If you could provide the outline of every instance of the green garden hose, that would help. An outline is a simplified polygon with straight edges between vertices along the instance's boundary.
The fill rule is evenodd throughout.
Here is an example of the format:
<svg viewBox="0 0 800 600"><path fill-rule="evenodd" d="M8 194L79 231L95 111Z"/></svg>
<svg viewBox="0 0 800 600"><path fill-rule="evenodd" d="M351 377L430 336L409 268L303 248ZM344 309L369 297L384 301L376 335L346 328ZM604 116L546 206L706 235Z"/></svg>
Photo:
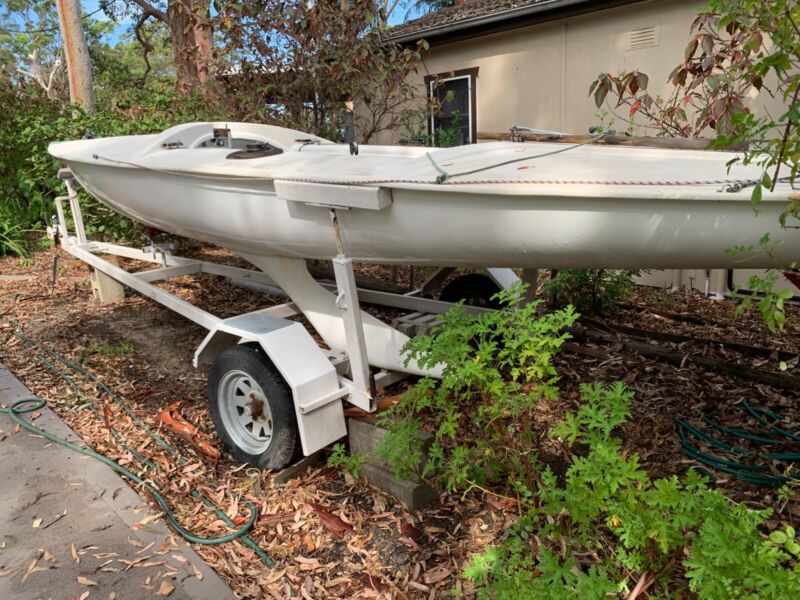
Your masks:
<svg viewBox="0 0 800 600"><path fill-rule="evenodd" d="M236 499L244 504L250 515L246 523L238 528L225 512L195 490L191 492L192 497L200 500L214 512L226 525L234 530L231 534L215 538L201 538L190 533L180 525L165 500L154 487L141 478L110 459L86 447L79 446L35 427L20 417L21 414L37 410L45 405L45 401L39 398L34 397L18 401L8 408L0 410L21 426L56 443L94 458L110 466L119 473L144 486L163 510L168 522L179 535L188 541L200 544L220 544L234 540L238 540L251 549L267 567L274 567L274 562L247 533L252 527L258 515L258 511L254 503L236 494ZM179 451L149 427L130 407L126 402L88 370L38 343L24 333L17 321L6 318L5 321L13 323L16 336L27 344L38 348L52 359L64 365L74 372L79 373L93 382L112 400L160 446L183 466L187 465L188 461L180 455ZM76 395L85 399L74 379L41 353L36 353L35 357L50 371L67 383ZM157 469L156 465L127 444L121 434L111 425L109 431L121 446L146 468ZM215 487L219 487L218 483L211 481Z"/></svg>
<svg viewBox="0 0 800 600"><path fill-rule="evenodd" d="M129 479L143 486L152 496L164 512L166 518L172 528L183 538L193 543L209 545L225 543L241 537L250 529L255 522L258 514L251 505L249 521L230 534L224 536L212 538L203 538L194 535L182 527L175 517L166 501L154 487L132 472L105 456L86 446L81 446L54 435L47 431L36 427L24 419L20 415L38 410L44 407L46 403L43 399L33 396L15 401L6 409L0 408L0 412L8 414L11 420L32 433L42 436L55 443L80 453L91 457L109 466Z"/></svg>
<svg viewBox="0 0 800 600"><path fill-rule="evenodd" d="M789 442L800 442L800 436L775 425L784 419L780 414L754 406L743 400L741 407L745 413L767 428L767 431L755 431L741 427L726 427L710 419L704 419L705 428L701 428L683 419L677 419L676 424L681 445L688 457L713 470L730 474L746 483L765 486L777 486L792 481L800 480L800 476L791 473L792 466L800 461L800 452L768 452L768 448ZM756 446L757 450L751 450L740 447L717 437L714 433L722 434L734 439L744 440ZM764 461L787 464L783 473L778 473L771 465ZM700 448L697 441L703 445L722 452L727 458ZM704 473L713 476L707 469L699 467Z"/></svg>

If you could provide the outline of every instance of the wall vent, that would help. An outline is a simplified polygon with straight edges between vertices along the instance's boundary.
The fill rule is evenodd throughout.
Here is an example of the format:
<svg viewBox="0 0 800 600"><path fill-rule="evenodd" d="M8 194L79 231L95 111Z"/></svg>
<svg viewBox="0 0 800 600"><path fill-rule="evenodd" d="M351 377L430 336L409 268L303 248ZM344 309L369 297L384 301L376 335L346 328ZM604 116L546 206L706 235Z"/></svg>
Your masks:
<svg viewBox="0 0 800 600"><path fill-rule="evenodd" d="M642 27L631 30L627 34L626 50L636 50L658 46L659 42L658 35L658 28L654 26L650 26L648 27Z"/></svg>

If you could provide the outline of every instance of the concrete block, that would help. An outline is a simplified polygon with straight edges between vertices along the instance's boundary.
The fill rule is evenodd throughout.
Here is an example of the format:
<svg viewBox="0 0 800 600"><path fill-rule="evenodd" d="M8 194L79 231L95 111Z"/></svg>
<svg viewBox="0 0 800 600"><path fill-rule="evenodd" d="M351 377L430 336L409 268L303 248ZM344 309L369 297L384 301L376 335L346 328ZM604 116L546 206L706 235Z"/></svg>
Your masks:
<svg viewBox="0 0 800 600"><path fill-rule="evenodd" d="M94 297L101 303L109 303L121 301L125 298L124 286L107 275L95 269L91 269L90 276L90 280ZM104 258L109 262L118 266L119 262L118 257L112 255Z"/></svg>
<svg viewBox="0 0 800 600"><path fill-rule="evenodd" d="M362 455L368 457L361 470L361 474L365 476L371 484L389 493L411 510L416 510L438 502L438 495L432 487L417 478L405 480L395 476L385 459L371 455L389 431L385 429L361 419L349 418L348 425L350 453L354 455ZM432 435L422 432L423 440L422 453L424 457L430 447Z"/></svg>
<svg viewBox="0 0 800 600"><path fill-rule="evenodd" d="M434 489L423 482L403 479L397 477L392 473L366 462L361 469L361 475L365 476L371 484L388 493L410 510L417 510L434 505L438 502L438 495Z"/></svg>

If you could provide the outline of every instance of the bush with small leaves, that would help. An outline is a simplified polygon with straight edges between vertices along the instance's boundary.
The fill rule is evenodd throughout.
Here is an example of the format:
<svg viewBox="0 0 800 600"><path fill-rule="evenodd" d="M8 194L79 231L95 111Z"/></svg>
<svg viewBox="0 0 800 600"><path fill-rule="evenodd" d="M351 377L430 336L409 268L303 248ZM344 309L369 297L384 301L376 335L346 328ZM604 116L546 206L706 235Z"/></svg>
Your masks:
<svg viewBox="0 0 800 600"><path fill-rule="evenodd" d="M579 444L586 450L574 456L563 482L547 469L534 495L539 503L515 523L506 542L474 556L463 574L477 585L480 599L547 600L553 598L604 598L630 595L645 585L653 598L674 598L688 587L700 600L775 600L800 597L800 548L792 527L774 531L767 538L764 524L771 511L757 511L732 501L691 470L685 477L650 479L640 467L636 456L626 456L621 441L611 433L629 417L628 405L633 394L620 383L610 386L582 385L582 405L550 432L569 446Z"/></svg>
<svg viewBox="0 0 800 600"><path fill-rule="evenodd" d="M459 305L442 315L443 323L426 336L414 338L407 343L407 358L415 360L423 368L443 367L441 381L424 378L405 394L400 403L384 414L381 421L390 431L376 451L390 463L398 474L407 477L422 465L421 475L453 490L492 483L522 481L528 488L537 475L535 456L538 438L531 424L537 403L557 397L557 374L552 359L569 335L563 330L574 323L578 317L571 307L543 315L538 314L539 302L523 303L524 286L518 285L512 289L498 293L501 310L472 316ZM420 432L427 424L433 424L433 440L426 457L422 457Z"/></svg>
<svg viewBox="0 0 800 600"><path fill-rule="evenodd" d="M605 314L613 312L621 302L628 298L634 291L634 278L641 274L640 270L573 269L559 270L549 282L545 283L545 288L556 306L573 305L576 310L585 315L596 314Z"/></svg>

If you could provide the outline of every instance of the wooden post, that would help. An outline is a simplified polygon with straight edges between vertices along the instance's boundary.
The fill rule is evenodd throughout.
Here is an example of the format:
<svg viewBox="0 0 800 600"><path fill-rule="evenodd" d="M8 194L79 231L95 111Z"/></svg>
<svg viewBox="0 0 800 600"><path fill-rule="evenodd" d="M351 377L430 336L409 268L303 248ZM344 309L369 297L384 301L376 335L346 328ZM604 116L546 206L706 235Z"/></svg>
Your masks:
<svg viewBox="0 0 800 600"><path fill-rule="evenodd" d="M94 298L102 304L112 303L121 301L125 299L125 290L122 284L108 275L94 268L90 268L90 281ZM119 267L119 257L113 255L109 255L104 259Z"/></svg>
<svg viewBox="0 0 800 600"><path fill-rule="evenodd" d="M56 0L67 67L71 102L81 105L87 112L94 112L94 99L91 62L82 23L81 7L78 0Z"/></svg>

